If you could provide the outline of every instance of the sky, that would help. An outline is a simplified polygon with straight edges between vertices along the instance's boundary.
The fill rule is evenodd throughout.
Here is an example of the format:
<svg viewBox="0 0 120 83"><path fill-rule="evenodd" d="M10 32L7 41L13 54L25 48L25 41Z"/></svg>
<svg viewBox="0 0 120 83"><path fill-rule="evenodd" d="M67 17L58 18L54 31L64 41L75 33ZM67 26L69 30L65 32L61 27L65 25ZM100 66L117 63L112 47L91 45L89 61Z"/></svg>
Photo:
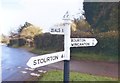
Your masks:
<svg viewBox="0 0 120 83"><path fill-rule="evenodd" d="M61 22L63 17L67 10L68 11L69 11L71 15L74 15L79 12L83 9L83 0L1 0L0 7L1 12L0 13L1 13L0 18L1 18L0 21L1 21L0 28L0 33L2 33L8 35L9 32L13 31L18 29L20 25L24 25L25 22L33 23L32 24L42 28L44 32L45 31L48 31L48 28L52 26L57 23L59 23Z"/></svg>

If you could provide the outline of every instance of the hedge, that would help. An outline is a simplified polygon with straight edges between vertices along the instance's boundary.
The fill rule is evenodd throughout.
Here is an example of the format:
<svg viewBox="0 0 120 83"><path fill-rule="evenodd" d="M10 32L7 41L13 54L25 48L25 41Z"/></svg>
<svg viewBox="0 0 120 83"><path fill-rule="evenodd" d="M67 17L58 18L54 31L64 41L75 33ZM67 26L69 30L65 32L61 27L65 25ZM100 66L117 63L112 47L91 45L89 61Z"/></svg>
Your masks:
<svg viewBox="0 0 120 83"><path fill-rule="evenodd" d="M118 32L116 31L108 31L110 32L105 32L96 34L95 37L96 38L98 42L96 46L92 47L87 47L75 48L71 48L71 51L74 52L80 51L81 52L89 52L87 53L91 52L100 53L114 55L118 55Z"/></svg>
<svg viewBox="0 0 120 83"><path fill-rule="evenodd" d="M20 39L10 39L9 42L8 46L14 46L12 45L22 46L26 44L26 40L22 38L18 38Z"/></svg>

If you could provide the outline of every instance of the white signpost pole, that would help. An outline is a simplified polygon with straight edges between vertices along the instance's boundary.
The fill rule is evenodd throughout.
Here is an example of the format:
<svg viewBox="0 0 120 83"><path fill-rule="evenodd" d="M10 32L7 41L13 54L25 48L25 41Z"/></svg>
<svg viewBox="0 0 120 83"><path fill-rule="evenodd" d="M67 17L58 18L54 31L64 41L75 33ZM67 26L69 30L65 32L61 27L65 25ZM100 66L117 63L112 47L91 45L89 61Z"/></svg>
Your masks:
<svg viewBox="0 0 120 83"><path fill-rule="evenodd" d="M69 83L69 68L70 54L70 48L71 44L70 40L71 42L70 35L70 28L71 20L69 15L67 11L63 18L64 22L64 27L65 25L64 30L64 47L65 57L66 59L64 61L64 81L65 83Z"/></svg>

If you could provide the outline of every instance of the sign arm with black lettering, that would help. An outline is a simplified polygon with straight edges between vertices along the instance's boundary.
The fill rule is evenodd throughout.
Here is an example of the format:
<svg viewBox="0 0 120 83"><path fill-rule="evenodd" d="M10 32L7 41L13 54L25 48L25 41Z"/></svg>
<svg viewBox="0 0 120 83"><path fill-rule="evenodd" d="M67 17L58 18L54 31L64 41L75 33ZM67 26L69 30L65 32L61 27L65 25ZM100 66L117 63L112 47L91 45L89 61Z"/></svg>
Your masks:
<svg viewBox="0 0 120 83"><path fill-rule="evenodd" d="M83 47L94 46L99 42L94 38L71 38L71 47Z"/></svg>
<svg viewBox="0 0 120 83"><path fill-rule="evenodd" d="M27 61L27 66L32 67L30 68L35 68L47 65L53 63L61 61L65 59L64 51L60 52L59 52L48 54L42 55L35 57L30 58L28 62Z"/></svg>
<svg viewBox="0 0 120 83"><path fill-rule="evenodd" d="M62 27L51 27L49 31L51 34L64 35L64 26L60 26Z"/></svg>

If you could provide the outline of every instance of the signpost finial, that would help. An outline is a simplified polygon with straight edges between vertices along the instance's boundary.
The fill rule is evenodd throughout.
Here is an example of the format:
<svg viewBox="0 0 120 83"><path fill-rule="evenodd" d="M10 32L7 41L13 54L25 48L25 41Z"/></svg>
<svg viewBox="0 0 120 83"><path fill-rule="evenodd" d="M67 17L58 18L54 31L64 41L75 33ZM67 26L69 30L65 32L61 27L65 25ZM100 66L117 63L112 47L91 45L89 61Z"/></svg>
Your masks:
<svg viewBox="0 0 120 83"><path fill-rule="evenodd" d="M67 24L71 23L72 18L71 17L70 13L67 11L63 17L64 23L69 23Z"/></svg>
<svg viewBox="0 0 120 83"><path fill-rule="evenodd" d="M63 20L70 20L70 15L68 11L67 11L63 17Z"/></svg>

